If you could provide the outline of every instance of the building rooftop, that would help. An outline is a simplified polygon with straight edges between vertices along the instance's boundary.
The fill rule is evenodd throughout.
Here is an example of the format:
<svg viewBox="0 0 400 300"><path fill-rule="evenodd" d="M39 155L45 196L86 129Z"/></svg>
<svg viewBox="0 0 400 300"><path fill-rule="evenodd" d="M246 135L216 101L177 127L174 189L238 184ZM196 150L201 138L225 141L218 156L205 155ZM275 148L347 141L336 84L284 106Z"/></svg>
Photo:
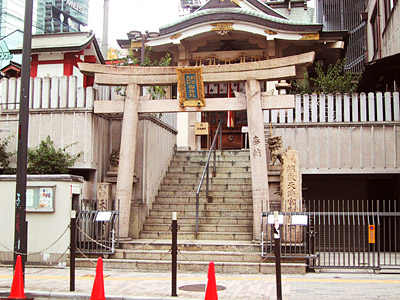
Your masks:
<svg viewBox="0 0 400 300"><path fill-rule="evenodd" d="M78 51L86 49L92 43L95 52L98 57L99 61L104 64L105 63L95 36L93 32L65 32L67 33L45 34L32 35L32 45L31 49L32 54L36 53L45 52L70 51ZM22 52L22 43L17 46L10 49L10 53L15 53L17 54Z"/></svg>

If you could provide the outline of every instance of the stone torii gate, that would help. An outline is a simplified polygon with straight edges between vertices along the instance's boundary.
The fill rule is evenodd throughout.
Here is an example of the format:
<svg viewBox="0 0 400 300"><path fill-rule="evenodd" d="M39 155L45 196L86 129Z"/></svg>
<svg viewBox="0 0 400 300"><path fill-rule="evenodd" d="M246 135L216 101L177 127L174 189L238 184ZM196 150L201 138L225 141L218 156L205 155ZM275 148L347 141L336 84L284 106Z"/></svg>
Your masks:
<svg viewBox="0 0 400 300"><path fill-rule="evenodd" d="M119 101L96 101L94 107L94 113L123 113L120 151L116 193L116 197L120 202L120 237L128 237L129 224L135 159L138 118L138 113L164 112L162 113L179 112L229 111L247 110L247 115L249 132L253 206L253 238L258 241L261 231L261 212L269 207L268 168L264 132L263 110L294 108L294 95L282 95L268 96L262 93L259 81L270 81L295 78L298 70L313 63L315 56L314 51L304 54L262 61L228 65L203 66L203 83L235 82L245 82L246 93L236 93L236 98L205 99L205 107L180 107L178 99L172 100L149 100L149 96L141 96L141 86L147 86L158 85L165 86L177 84L176 67L146 67L124 66L108 66L83 63L79 63L79 68L83 73L95 76L95 84L106 85L127 86L125 100Z"/></svg>

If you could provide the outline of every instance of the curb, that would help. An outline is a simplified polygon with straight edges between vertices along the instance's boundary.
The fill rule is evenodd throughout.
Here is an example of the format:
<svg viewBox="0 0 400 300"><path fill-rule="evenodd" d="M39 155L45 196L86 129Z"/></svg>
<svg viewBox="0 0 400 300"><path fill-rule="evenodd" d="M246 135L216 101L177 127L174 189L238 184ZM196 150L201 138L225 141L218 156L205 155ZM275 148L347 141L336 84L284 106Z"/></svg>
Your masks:
<svg viewBox="0 0 400 300"><path fill-rule="evenodd" d="M27 297L53 299L67 299L82 300L86 300L90 299L91 295L86 293L70 292L57 292L35 291L25 291L26 298ZM150 297L136 296L138 297L133 296L113 295L106 295L106 300L165 300L178 299L178 297L170 297L172 296L164 297ZM11 292L7 291L4 289L0 289L0 298L3 297L7 298ZM194 298L185 298L179 297L179 300L199 300Z"/></svg>

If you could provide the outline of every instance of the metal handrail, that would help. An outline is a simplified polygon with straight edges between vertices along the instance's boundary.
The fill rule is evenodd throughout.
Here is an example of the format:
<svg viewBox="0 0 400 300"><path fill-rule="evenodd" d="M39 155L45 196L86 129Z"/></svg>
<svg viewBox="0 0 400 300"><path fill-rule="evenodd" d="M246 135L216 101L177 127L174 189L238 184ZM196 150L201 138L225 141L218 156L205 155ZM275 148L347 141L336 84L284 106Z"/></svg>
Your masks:
<svg viewBox="0 0 400 300"><path fill-rule="evenodd" d="M220 139L219 148L222 149L222 121L223 120L219 121L217 129L215 133L213 141L209 151L207 161L202 174L199 185L197 189L196 196L196 221L195 236L197 240L199 221L199 196L200 192L204 179L205 175L206 177L206 196L208 199L209 195L209 164L212 152L214 152L213 171L213 176L215 176L216 170L216 143L218 135L219 135Z"/></svg>

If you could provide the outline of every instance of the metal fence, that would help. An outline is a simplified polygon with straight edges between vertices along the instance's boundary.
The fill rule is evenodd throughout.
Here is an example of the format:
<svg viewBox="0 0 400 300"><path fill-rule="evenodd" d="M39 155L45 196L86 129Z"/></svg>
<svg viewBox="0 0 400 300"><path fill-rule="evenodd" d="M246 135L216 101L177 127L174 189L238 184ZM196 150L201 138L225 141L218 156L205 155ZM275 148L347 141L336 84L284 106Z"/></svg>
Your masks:
<svg viewBox="0 0 400 300"><path fill-rule="evenodd" d="M307 206L307 212L298 213L290 212L280 212L281 218L281 248L282 258L305 258L310 269L334 268L363 269L371 269L378 270L388 268L400 268L400 203L396 200L352 200L326 201L310 201ZM275 243L274 242L271 221L267 222L267 217L271 218L272 213L264 213L264 219L263 256L273 256ZM299 222L299 218L304 218Z"/></svg>
<svg viewBox="0 0 400 300"><path fill-rule="evenodd" d="M113 254L118 246L119 248L119 241L118 222L119 216L118 211L94 211L78 211L76 219L76 243L77 253L92 254Z"/></svg>
<svg viewBox="0 0 400 300"><path fill-rule="evenodd" d="M362 71L365 64L366 52L366 37L367 23L361 19L361 13L366 12L367 0L316 0L316 18L318 23L322 23L324 27L324 31L348 31L349 35L346 50L346 60L347 58L345 69L354 73Z"/></svg>

